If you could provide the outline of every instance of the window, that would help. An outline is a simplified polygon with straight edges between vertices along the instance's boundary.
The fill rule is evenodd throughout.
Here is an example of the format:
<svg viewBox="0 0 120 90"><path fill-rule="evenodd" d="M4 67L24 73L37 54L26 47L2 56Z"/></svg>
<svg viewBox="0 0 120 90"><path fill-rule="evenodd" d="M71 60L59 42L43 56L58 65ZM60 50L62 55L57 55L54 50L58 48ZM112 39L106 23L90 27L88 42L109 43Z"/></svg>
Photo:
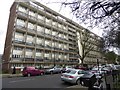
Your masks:
<svg viewBox="0 0 120 90"><path fill-rule="evenodd" d="M50 54L49 52L45 52L44 57L49 58Z"/></svg>
<svg viewBox="0 0 120 90"><path fill-rule="evenodd" d="M60 24L58 24L58 27L61 28L63 26Z"/></svg>
<svg viewBox="0 0 120 90"><path fill-rule="evenodd" d="M38 25L37 27L37 31L40 32L44 32L44 27Z"/></svg>
<svg viewBox="0 0 120 90"><path fill-rule="evenodd" d="M64 55L64 59L67 59L67 55Z"/></svg>
<svg viewBox="0 0 120 90"><path fill-rule="evenodd" d="M24 39L24 34L22 33L15 32L15 40L19 41L23 41Z"/></svg>
<svg viewBox="0 0 120 90"><path fill-rule="evenodd" d="M46 27L45 32L45 33L50 34L50 29L47 29Z"/></svg>
<svg viewBox="0 0 120 90"><path fill-rule="evenodd" d="M43 44L43 39L41 38L37 38L37 44Z"/></svg>
<svg viewBox="0 0 120 90"><path fill-rule="evenodd" d="M45 46L50 46L50 41L48 40L45 41Z"/></svg>
<svg viewBox="0 0 120 90"><path fill-rule="evenodd" d="M52 25L53 24L55 27L57 24L57 22L53 21Z"/></svg>
<svg viewBox="0 0 120 90"><path fill-rule="evenodd" d="M26 48L25 56L29 58L31 58L33 54L33 50L28 48Z"/></svg>
<svg viewBox="0 0 120 90"><path fill-rule="evenodd" d="M18 10L22 12L27 13L27 9L25 7L19 6Z"/></svg>
<svg viewBox="0 0 120 90"><path fill-rule="evenodd" d="M25 21L21 19L17 19L17 25L23 26L24 28L25 24Z"/></svg>
<svg viewBox="0 0 120 90"><path fill-rule="evenodd" d="M65 73L74 74L77 72L74 70L69 70Z"/></svg>
<svg viewBox="0 0 120 90"><path fill-rule="evenodd" d="M35 12L33 11L29 11L29 15L36 17L35 16Z"/></svg>
<svg viewBox="0 0 120 90"><path fill-rule="evenodd" d="M58 35L57 36L59 35L58 32L54 31L52 31L52 35L54 36Z"/></svg>
<svg viewBox="0 0 120 90"><path fill-rule="evenodd" d="M35 25L32 23L28 22L28 28L30 29L34 29Z"/></svg>
<svg viewBox="0 0 120 90"><path fill-rule="evenodd" d="M50 23L50 19L46 18L46 23Z"/></svg>
<svg viewBox="0 0 120 90"><path fill-rule="evenodd" d="M57 42L55 42L55 47L58 47L59 43Z"/></svg>
<svg viewBox="0 0 120 90"><path fill-rule="evenodd" d="M43 53L41 51L37 51L36 53L36 57L43 57Z"/></svg>
<svg viewBox="0 0 120 90"><path fill-rule="evenodd" d="M67 49L67 45L64 45L64 49Z"/></svg>
<svg viewBox="0 0 120 90"><path fill-rule="evenodd" d="M22 48L20 47L14 47L15 50L22 50Z"/></svg>
<svg viewBox="0 0 120 90"><path fill-rule="evenodd" d="M12 57L17 58L23 57L22 56L23 52L23 48L19 47L14 47L13 53Z"/></svg>
<svg viewBox="0 0 120 90"><path fill-rule="evenodd" d="M38 15L38 19L44 20L44 17L42 15Z"/></svg>
<svg viewBox="0 0 120 90"><path fill-rule="evenodd" d="M27 39L26 42L30 44L32 44L34 41L34 37L30 35L27 35Z"/></svg>

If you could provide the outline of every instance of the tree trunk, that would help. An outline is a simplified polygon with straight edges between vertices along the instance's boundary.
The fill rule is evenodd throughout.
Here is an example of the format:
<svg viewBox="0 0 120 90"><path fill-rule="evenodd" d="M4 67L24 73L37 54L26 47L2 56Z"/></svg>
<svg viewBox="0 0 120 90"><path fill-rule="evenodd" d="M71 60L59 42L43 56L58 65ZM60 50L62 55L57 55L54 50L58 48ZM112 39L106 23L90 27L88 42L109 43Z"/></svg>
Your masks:
<svg viewBox="0 0 120 90"><path fill-rule="evenodd" d="M83 59L81 59L81 64L83 67Z"/></svg>

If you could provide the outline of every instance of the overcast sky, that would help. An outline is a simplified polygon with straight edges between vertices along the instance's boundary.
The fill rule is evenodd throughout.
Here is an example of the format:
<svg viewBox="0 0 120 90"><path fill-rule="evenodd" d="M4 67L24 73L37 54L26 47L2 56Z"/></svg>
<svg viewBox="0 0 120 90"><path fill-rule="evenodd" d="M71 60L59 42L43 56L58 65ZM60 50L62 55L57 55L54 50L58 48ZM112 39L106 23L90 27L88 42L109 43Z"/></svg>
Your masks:
<svg viewBox="0 0 120 90"><path fill-rule="evenodd" d="M5 40L7 28L9 15L10 11L9 13L10 8L14 1L15 0L8 0L10 1L2 0L0 4L0 54L3 54ZM35 0L38 1L46 5L52 9L56 11L69 18L73 20L75 20L75 19L74 15L73 17L69 8L66 8L62 7L61 9L61 4L59 3L53 3L57 1L57 2L62 1L67 1L65 0L58 0L60 1L56 0ZM100 36L101 36L101 32L95 28L96 29L92 30L93 32ZM45 3L47 2L53 2L51 3Z"/></svg>

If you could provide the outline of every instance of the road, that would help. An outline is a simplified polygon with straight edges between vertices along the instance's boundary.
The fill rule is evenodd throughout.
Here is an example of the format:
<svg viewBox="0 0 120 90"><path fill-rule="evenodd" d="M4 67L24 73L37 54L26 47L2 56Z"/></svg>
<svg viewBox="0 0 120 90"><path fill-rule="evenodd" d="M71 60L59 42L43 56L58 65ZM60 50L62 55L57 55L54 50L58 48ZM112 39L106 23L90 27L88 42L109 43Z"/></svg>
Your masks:
<svg viewBox="0 0 120 90"><path fill-rule="evenodd" d="M52 75L48 75L38 76L24 77L19 77L7 78L3 78L2 81L2 88L65 88L73 85L66 83L62 82L60 78L60 74L54 74Z"/></svg>

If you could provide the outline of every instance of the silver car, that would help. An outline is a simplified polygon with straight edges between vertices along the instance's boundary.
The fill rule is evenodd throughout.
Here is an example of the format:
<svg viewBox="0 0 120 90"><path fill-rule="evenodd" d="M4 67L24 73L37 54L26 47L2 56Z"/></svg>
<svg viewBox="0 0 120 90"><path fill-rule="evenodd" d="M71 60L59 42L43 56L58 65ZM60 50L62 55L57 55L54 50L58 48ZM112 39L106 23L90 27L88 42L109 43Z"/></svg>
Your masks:
<svg viewBox="0 0 120 90"><path fill-rule="evenodd" d="M47 73L53 74L56 73L62 73L62 67L54 66L56 67L50 68L52 69L48 69L44 72Z"/></svg>
<svg viewBox="0 0 120 90"><path fill-rule="evenodd" d="M72 69L67 71L66 72L61 74L61 80L65 82L68 82L74 84L78 84L79 86L80 82L80 77L84 75L85 73L85 71L76 69Z"/></svg>

